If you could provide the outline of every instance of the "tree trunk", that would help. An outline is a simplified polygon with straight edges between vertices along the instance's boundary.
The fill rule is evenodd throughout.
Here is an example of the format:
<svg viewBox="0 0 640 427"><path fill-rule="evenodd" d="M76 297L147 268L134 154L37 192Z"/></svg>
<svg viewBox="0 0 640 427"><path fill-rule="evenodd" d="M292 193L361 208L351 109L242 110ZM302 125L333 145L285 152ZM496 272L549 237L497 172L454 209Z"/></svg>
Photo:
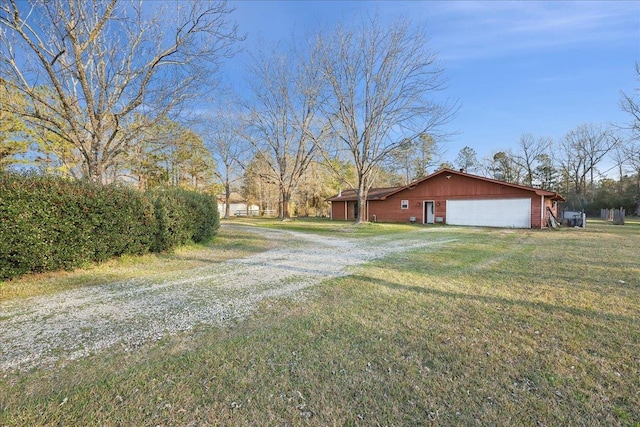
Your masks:
<svg viewBox="0 0 640 427"><path fill-rule="evenodd" d="M286 191L287 190L282 190L281 195L281 219L283 220L287 220L291 219L290 213L289 210L289 204L291 196L290 192Z"/></svg>
<svg viewBox="0 0 640 427"><path fill-rule="evenodd" d="M361 186L358 190L358 200L356 224L362 224L368 222L367 211L367 197L368 191L365 186Z"/></svg>
<svg viewBox="0 0 640 427"><path fill-rule="evenodd" d="M230 198L230 184L228 180L225 183L225 211L224 218L227 219L230 217L230 206L229 202Z"/></svg>
<svg viewBox="0 0 640 427"><path fill-rule="evenodd" d="M638 170L637 173L636 178L637 182L637 188L636 192L638 199L636 206L636 215L640 216L640 170Z"/></svg>
<svg viewBox="0 0 640 427"><path fill-rule="evenodd" d="M99 184L103 183L103 179L102 166L97 158L92 158L87 160L87 174L86 178L91 181L95 183Z"/></svg>

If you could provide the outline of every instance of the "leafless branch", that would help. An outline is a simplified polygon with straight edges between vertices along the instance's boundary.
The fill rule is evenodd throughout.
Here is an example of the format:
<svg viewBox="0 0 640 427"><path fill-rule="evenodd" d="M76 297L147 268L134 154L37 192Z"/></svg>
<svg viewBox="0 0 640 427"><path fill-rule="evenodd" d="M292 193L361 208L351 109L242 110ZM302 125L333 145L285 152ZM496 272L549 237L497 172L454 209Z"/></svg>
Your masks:
<svg viewBox="0 0 640 427"><path fill-rule="evenodd" d="M152 120L163 117L214 87L219 61L233 52L232 44L239 39L236 26L229 22L227 17L232 10L224 1L193 0L175 3L170 13L163 13L160 4L151 2L143 9L142 2L111 0L98 0L91 2L80 0L32 0L28 6L15 0L8 0L0 6L0 76L21 93L34 100L20 109L36 125L54 129L82 153L88 179L102 180L105 167L117 163L114 159L124 154L139 128L132 126L134 114L145 114ZM38 92L46 89L50 98L44 99ZM6 106L1 109L19 110L18 105Z"/></svg>

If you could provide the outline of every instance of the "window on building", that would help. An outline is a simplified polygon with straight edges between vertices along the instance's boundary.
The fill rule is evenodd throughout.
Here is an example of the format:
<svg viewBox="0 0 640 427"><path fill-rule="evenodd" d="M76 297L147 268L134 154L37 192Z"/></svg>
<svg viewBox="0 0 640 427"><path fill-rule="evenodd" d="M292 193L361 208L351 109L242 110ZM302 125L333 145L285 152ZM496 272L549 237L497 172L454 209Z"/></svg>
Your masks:
<svg viewBox="0 0 640 427"><path fill-rule="evenodd" d="M407 209L409 208L409 204L408 200L402 200L401 203L401 209Z"/></svg>

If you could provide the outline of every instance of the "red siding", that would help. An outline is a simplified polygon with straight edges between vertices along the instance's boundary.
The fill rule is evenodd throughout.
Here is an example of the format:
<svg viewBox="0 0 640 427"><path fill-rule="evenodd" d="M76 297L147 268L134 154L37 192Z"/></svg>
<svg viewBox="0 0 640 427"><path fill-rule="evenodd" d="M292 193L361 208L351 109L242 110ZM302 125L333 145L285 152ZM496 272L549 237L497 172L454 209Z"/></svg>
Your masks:
<svg viewBox="0 0 640 427"><path fill-rule="evenodd" d="M541 212L542 204L541 196L537 195L532 191L508 186L497 183L475 179L471 177L451 174L448 179L446 173L418 183L415 187L411 187L390 196L384 200L369 202L369 220L375 220L385 222L409 222L411 217L415 217L417 223L423 223L427 220L424 215L424 201L434 201L435 218L441 218L442 222L446 223L446 200L481 199L531 198L531 227L536 228L541 228L542 224ZM409 204L408 209L401 209L401 200L408 200Z"/></svg>
<svg viewBox="0 0 640 427"><path fill-rule="evenodd" d="M336 202L331 202L331 220L355 220L356 214L356 202L352 201L340 201ZM345 203L346 205L346 212L345 209Z"/></svg>
<svg viewBox="0 0 640 427"><path fill-rule="evenodd" d="M545 196L537 194L537 190L527 187L512 185L498 181L474 176L447 170L443 170L404 189L381 189L387 192L378 192L374 198L382 197L386 194L391 194L382 200L368 200L367 220L371 221L388 222L409 222L412 217L419 223L424 223L427 219L425 215L425 202L434 202L434 223L446 223L447 214L446 210L447 200L463 200L525 198L531 200L531 228L545 228L549 215L546 207L551 209L553 213L557 216L557 204ZM332 218L336 220L355 220L355 201L332 201ZM407 208L403 210L402 203L403 199L408 202ZM559 197L554 193L550 193L555 197Z"/></svg>

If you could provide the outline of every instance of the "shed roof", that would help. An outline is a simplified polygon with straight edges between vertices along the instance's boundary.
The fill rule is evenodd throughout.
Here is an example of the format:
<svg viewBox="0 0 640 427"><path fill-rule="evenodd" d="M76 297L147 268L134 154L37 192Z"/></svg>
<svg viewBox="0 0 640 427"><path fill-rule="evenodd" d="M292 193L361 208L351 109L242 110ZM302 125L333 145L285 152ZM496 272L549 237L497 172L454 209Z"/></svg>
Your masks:
<svg viewBox="0 0 640 427"><path fill-rule="evenodd" d="M408 189L411 189L423 182L443 174L448 175L456 175L468 177L501 185L520 189L533 192L538 195L548 197L552 200L565 201L565 199L556 192L541 189L517 184L510 183L503 181L472 174L447 168L443 168L423 178L413 182L405 186L398 187L378 188L372 188L369 192L367 200L384 200L391 195L396 194ZM328 201L357 201L357 195L355 190L345 190L340 194L328 199Z"/></svg>
<svg viewBox="0 0 640 427"><path fill-rule="evenodd" d="M407 187L387 187L383 188L370 188L368 195L367 200L384 200L389 193L395 192L400 189L403 189ZM356 190L352 189L348 189L341 192L341 193L326 200L333 202L336 201L357 201L357 194Z"/></svg>

